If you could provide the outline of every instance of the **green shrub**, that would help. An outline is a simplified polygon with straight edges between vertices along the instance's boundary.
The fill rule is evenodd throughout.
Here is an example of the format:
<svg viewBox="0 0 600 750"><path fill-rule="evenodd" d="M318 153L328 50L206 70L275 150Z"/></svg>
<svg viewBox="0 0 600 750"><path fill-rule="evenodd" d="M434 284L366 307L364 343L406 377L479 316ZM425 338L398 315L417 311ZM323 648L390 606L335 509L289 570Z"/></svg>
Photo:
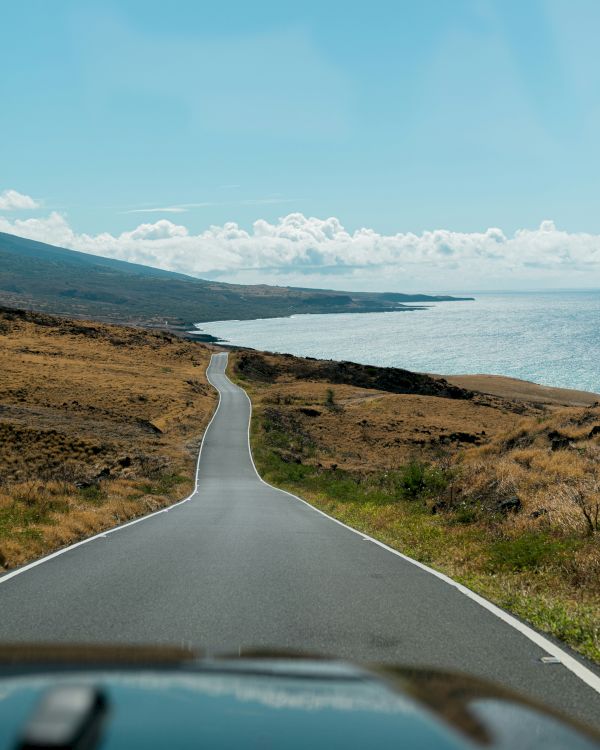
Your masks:
<svg viewBox="0 0 600 750"><path fill-rule="evenodd" d="M478 519L477 509L471 505L462 505L453 513L452 520L456 523L466 525L473 523Z"/></svg>
<svg viewBox="0 0 600 750"><path fill-rule="evenodd" d="M399 491L402 497L409 500L415 500L433 496L445 490L448 484L449 478L446 472L436 467L417 461L412 461L399 470L397 483Z"/></svg>
<svg viewBox="0 0 600 750"><path fill-rule="evenodd" d="M329 387L326 392L325 403L326 408L332 411L337 412L342 411L342 407L336 402L335 397L335 391Z"/></svg>
<svg viewBox="0 0 600 750"><path fill-rule="evenodd" d="M145 483L140 486L141 491L145 494L154 495L168 495L177 485L187 481L186 477L172 473L166 473L158 476L155 482L149 483Z"/></svg>
<svg viewBox="0 0 600 750"><path fill-rule="evenodd" d="M106 499L106 494L98 484L93 484L79 489L79 493L82 498L87 501L93 503L99 503Z"/></svg>
<svg viewBox="0 0 600 750"><path fill-rule="evenodd" d="M502 539L492 543L489 550L488 565L492 572L499 570L510 571L519 571L537 569L551 561L556 562L561 559L566 549L565 542L555 539L544 533L527 533L515 538L507 539Z"/></svg>
<svg viewBox="0 0 600 750"><path fill-rule="evenodd" d="M50 523L51 520L48 514L49 509L44 505L37 506L25 504L19 501L14 501L13 503L0 509L0 537L7 537L12 538L16 534L24 535L32 538L36 538L40 535L38 531L30 527L36 524L43 523Z"/></svg>

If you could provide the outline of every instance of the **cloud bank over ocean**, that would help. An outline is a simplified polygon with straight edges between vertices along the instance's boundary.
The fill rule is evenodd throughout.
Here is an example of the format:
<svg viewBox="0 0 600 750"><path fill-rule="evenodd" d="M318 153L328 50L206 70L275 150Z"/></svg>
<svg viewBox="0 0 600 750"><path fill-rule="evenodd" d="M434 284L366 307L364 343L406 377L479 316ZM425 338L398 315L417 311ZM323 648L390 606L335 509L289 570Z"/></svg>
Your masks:
<svg viewBox="0 0 600 750"><path fill-rule="evenodd" d="M24 218L11 212L40 208L38 201L13 190L5 190L0 196L0 231L84 252L157 267L196 276L251 283L259 282L358 289L422 289L541 287L583 287L600 286L600 235L564 232L547 219L536 229L520 229L510 236L497 227L480 232L461 232L439 229L416 234L410 232L385 235L367 227L350 232L334 217L322 219L292 212L273 223L258 218L248 230L231 221L193 235L184 225L163 218L115 235L108 232L93 235L74 231L65 215L54 211L46 215Z"/></svg>

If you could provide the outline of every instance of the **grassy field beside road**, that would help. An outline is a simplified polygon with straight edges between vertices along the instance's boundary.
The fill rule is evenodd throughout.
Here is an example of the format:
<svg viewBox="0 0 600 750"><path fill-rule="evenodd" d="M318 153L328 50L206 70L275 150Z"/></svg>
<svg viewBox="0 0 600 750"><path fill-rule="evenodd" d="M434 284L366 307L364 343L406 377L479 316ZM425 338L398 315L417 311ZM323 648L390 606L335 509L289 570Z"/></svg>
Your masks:
<svg viewBox="0 0 600 750"><path fill-rule="evenodd" d="M254 406L251 439L257 469L268 482L299 495L336 518L445 573L544 631L562 640L600 664L600 408L591 396L587 407L569 405L569 392L546 403L509 398L467 392L430 395L417 390L433 390L431 384L405 381L409 394L382 378L378 389L358 386L355 372L296 358L238 352L230 365L231 376L248 391ZM535 385L526 390L535 396Z"/></svg>
<svg viewBox="0 0 600 750"><path fill-rule="evenodd" d="M84 537L172 503L190 493L200 440L218 398L204 376L211 350L199 344L189 342L168 334L21 312L0 308L0 540L0 570L8 569Z"/></svg>

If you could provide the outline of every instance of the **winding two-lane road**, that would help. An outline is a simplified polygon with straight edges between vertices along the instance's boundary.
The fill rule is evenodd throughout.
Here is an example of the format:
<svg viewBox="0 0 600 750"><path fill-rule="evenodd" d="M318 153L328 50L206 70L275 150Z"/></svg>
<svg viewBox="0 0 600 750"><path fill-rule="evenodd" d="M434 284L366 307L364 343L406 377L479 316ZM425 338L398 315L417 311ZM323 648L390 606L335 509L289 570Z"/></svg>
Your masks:
<svg viewBox="0 0 600 750"><path fill-rule="evenodd" d="M454 587L286 494L263 483L256 474L248 447L247 435L250 407L245 393L225 377L226 354L217 354L210 363L209 378L221 395L219 407L206 433L198 467L198 489L188 501L74 547L0 579L0 641L182 643L199 646L211 652L236 651L240 646L278 647L321 652L351 659L430 665L464 671L499 681L598 725L600 721L600 693L564 665L541 662L548 651Z"/></svg>

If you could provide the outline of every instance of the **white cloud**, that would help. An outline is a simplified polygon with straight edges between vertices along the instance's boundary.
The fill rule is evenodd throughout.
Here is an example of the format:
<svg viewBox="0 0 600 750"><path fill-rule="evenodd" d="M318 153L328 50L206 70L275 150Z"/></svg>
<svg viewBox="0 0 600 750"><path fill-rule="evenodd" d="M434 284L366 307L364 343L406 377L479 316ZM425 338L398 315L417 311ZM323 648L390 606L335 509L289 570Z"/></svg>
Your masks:
<svg viewBox="0 0 600 750"><path fill-rule="evenodd" d="M384 235L366 227L350 232L334 217L323 219L292 213L272 223L259 218L248 231L234 222L213 226L198 234L191 234L186 227L163 218L153 223L144 223L129 231L114 235L107 232L95 235L75 233L63 215L54 212L44 217L11 220L0 217L0 230L85 252L153 266L198 276L209 276L242 282L259 282L356 289L508 288L522 286L600 286L600 235L564 232L547 219L536 229L520 229L509 237L499 228L467 233L442 230Z"/></svg>
<svg viewBox="0 0 600 750"><path fill-rule="evenodd" d="M124 242L128 241L149 240L153 241L184 237L188 237L188 230L183 226L174 224L167 220L163 219L151 224L141 224L131 232L125 232L120 235L120 239Z"/></svg>
<svg viewBox="0 0 600 750"><path fill-rule="evenodd" d="M22 194L15 190L9 189L0 193L0 211L8 211L28 209L29 210L39 208L39 203L28 195Z"/></svg>

